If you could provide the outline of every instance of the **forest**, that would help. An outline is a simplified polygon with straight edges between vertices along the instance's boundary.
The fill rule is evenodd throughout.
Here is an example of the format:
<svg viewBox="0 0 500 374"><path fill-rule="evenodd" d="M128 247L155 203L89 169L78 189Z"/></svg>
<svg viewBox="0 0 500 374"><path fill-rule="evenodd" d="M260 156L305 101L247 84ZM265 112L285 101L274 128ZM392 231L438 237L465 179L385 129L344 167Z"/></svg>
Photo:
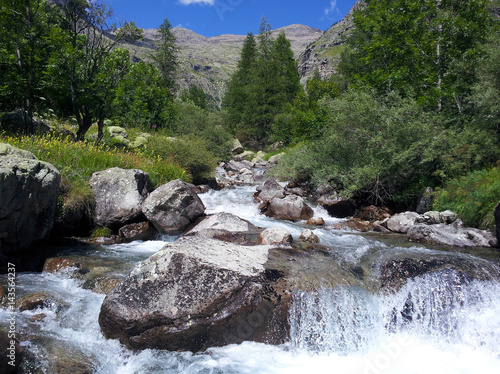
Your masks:
<svg viewBox="0 0 500 374"><path fill-rule="evenodd" d="M20 128L0 129L0 140L31 150L41 159L51 162L62 171L68 192L66 196L86 196L81 190L94 169L116 165L134 167L147 163L159 183L176 177L202 184L209 179L218 162L229 160L231 140L236 136L248 149L261 150L278 143L285 155L272 172L276 177L306 186L312 191L324 184L330 184L344 198L367 204L386 205L401 210L410 208L425 187L435 188L435 209L450 209L459 213L465 224L482 228L494 226L493 209L500 199L500 40L499 23L489 9L491 2L484 0L370 0L354 12L354 29L349 33L336 73L324 80L318 72L302 86L296 62L285 34L272 39L270 23L263 17L258 35L248 32L236 72L229 81L222 108L213 107L202 89L195 86L180 92L176 80L177 48L171 25L167 18L158 29L156 49L146 58L136 61L122 43L141 40L143 31L133 23L111 24L111 8L103 1L0 0L0 114L21 109L24 125ZM112 126L124 127L129 135L154 134L147 142L133 147L111 138L104 128ZM72 133L70 141L65 131L38 137L35 118ZM77 159L94 160L79 167Z"/></svg>

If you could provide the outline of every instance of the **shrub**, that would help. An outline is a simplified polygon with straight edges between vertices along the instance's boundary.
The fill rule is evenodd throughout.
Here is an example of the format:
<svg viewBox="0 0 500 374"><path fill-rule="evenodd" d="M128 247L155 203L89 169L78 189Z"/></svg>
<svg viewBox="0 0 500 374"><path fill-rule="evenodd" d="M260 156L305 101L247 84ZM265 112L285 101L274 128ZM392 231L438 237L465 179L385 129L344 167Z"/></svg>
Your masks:
<svg viewBox="0 0 500 374"><path fill-rule="evenodd" d="M193 183L199 184L204 183L213 176L213 173L217 165L215 158L207 148L205 141L199 138L193 137L186 137L170 138L166 136L154 135L148 141L146 151L153 157L159 157L165 159L170 158L177 163L188 170L192 178Z"/></svg>
<svg viewBox="0 0 500 374"><path fill-rule="evenodd" d="M494 210L500 199L500 161L497 167L472 172L459 178L453 180L445 184L443 188L438 190L436 198L433 207L437 210L444 210L449 209L457 213L463 221L465 225L485 229L493 229L495 225L494 214Z"/></svg>

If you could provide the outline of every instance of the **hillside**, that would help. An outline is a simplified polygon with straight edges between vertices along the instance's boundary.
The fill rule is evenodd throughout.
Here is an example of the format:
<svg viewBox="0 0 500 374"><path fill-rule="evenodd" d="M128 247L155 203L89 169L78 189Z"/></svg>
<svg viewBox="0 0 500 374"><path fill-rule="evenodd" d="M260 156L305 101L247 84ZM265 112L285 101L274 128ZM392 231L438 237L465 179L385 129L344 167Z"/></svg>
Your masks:
<svg viewBox="0 0 500 374"><path fill-rule="evenodd" d="M245 35L233 35L229 34L211 37L205 37L185 28L175 27L173 31L177 39L179 51L180 68L178 74L178 83L182 90L192 85L200 86L215 99L216 103L220 105L228 80L236 69ZM282 30L290 41L296 58L298 58L303 50L323 34L321 30L302 25L292 25L273 30L275 38ZM147 59L147 55L154 49L156 29L149 29L144 31L144 40L132 44L125 44L136 59Z"/></svg>

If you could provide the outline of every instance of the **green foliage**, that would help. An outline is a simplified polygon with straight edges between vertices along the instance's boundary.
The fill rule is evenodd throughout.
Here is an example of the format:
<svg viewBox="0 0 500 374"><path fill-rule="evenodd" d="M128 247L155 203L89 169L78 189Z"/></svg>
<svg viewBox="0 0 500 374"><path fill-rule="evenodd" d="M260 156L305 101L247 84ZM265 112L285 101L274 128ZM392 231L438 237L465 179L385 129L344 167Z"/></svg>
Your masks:
<svg viewBox="0 0 500 374"><path fill-rule="evenodd" d="M271 27L263 17L257 43L252 33L248 34L243 47L238 68L228 85L228 90L223 103L228 112L232 127L238 138L248 145L255 147L271 141L282 134L274 134L278 128L278 124L274 123L277 115L285 112L287 105L291 103L301 90L300 78L289 40L288 40L283 32L274 41L271 37ZM278 118L279 123L283 123L283 118Z"/></svg>
<svg viewBox="0 0 500 374"><path fill-rule="evenodd" d="M158 30L157 36L158 40L155 52L151 56L154 64L160 72L162 80L159 84L165 86L172 94L176 91L175 74L178 65L176 39L172 31L172 26L166 17Z"/></svg>
<svg viewBox="0 0 500 374"><path fill-rule="evenodd" d="M91 238L96 239L102 237L103 237L107 238L112 236L113 235L113 231L110 228L106 227L96 227L98 228L93 229L91 234Z"/></svg>
<svg viewBox="0 0 500 374"><path fill-rule="evenodd" d="M460 129L447 128L447 123L441 116L424 112L416 101L411 99L404 99L393 93L381 99L372 91L351 90L335 99L325 98L318 104L327 112L326 124L323 135L316 140L300 144L289 152L280 164L276 173L282 177L287 176L299 181L308 181L317 186L329 182L346 196L355 196L372 203L404 202L409 203L425 187L439 185L442 181L467 172L487 163L496 161L500 156L500 151L485 131L474 129Z"/></svg>
<svg viewBox="0 0 500 374"><path fill-rule="evenodd" d="M440 110L445 109L461 112L464 99L472 82L475 61L481 53L481 46L485 40L491 20L486 8L486 0L427 0L418 2L407 0L372 0L364 7L359 7L354 16L355 28L349 40L348 48L342 56L342 61L339 67L340 71L352 81L359 84L368 84L382 94L395 90L406 96L415 96L421 103Z"/></svg>
<svg viewBox="0 0 500 374"><path fill-rule="evenodd" d="M115 149L111 149L103 145L97 146L93 144L82 142L74 142L70 140L52 136L14 137L6 137L0 136L0 141L8 143L19 148L27 150L35 154L38 159L53 164L61 173L63 179L72 184L88 181L93 173L99 171L114 167L118 167L126 169L137 168L149 173L152 182L156 187L171 180L177 179L190 180L184 169L174 162L171 157L152 156L136 151L122 151Z"/></svg>
<svg viewBox="0 0 500 374"><path fill-rule="evenodd" d="M444 187L438 191L433 207L438 210L442 210L449 209L459 214L465 225L485 229L495 229L494 211L496 206L500 200L500 165L494 168L475 171L446 183Z"/></svg>
<svg viewBox="0 0 500 374"><path fill-rule="evenodd" d="M128 73L120 83L117 88L116 93L116 97L113 103L114 113L122 122L130 126L138 125L147 130L164 128L171 128L174 118L174 110L169 89L161 84L161 76L160 71L151 64L140 62L133 65Z"/></svg>
<svg viewBox="0 0 500 374"><path fill-rule="evenodd" d="M180 97L182 101L186 101L184 102L190 101L200 108L203 109L207 109L207 96L203 89L200 87L196 85L192 85L189 89L190 90L185 90L181 93Z"/></svg>
<svg viewBox="0 0 500 374"><path fill-rule="evenodd" d="M217 164L214 157L207 148L206 144L201 138L185 137L172 138L160 135L155 135L148 140L147 148L147 152L154 157L160 157L164 159L171 159L188 170L192 178L193 183L197 184L206 183L212 177Z"/></svg>

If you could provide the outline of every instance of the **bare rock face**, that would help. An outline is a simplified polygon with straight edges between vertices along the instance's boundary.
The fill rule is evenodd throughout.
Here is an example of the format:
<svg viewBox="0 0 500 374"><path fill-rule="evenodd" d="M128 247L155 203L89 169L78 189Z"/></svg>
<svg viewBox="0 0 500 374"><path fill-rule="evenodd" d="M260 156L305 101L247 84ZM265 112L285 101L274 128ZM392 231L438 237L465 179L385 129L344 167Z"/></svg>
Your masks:
<svg viewBox="0 0 500 374"><path fill-rule="evenodd" d="M270 217L281 220L288 220L292 221L307 220L313 217L314 213L312 209L307 205L301 197L294 195L289 195L282 199L274 197L270 202L267 210L265 214Z"/></svg>
<svg viewBox="0 0 500 374"><path fill-rule="evenodd" d="M176 235L182 233L198 218L205 212L205 206L195 191L195 187L181 180L175 180L161 186L151 193L142 206L142 210L149 221L151 221L159 233L167 235Z"/></svg>
<svg viewBox="0 0 500 374"><path fill-rule="evenodd" d="M51 164L37 160L31 153L17 149L8 145L0 144L0 252L9 255L29 247L34 241L45 238L53 227L55 211L59 192L60 174Z"/></svg>
<svg viewBox="0 0 500 374"><path fill-rule="evenodd" d="M147 173L137 169L131 169L111 168L106 170L97 172L92 175L89 183L94 195L96 205L94 221L99 226L105 226L117 228L129 223L143 221L144 217L141 207L144 200L152 189L150 179Z"/></svg>
<svg viewBox="0 0 500 374"><path fill-rule="evenodd" d="M144 349L148 348L197 351L209 347L237 343L247 340L265 341L265 334L272 317L273 304L264 297L265 264L268 260L269 246L241 246L196 235L183 238L168 244L160 251L142 263L104 299L99 318L100 325L107 338L119 338L122 343L133 349Z"/></svg>

